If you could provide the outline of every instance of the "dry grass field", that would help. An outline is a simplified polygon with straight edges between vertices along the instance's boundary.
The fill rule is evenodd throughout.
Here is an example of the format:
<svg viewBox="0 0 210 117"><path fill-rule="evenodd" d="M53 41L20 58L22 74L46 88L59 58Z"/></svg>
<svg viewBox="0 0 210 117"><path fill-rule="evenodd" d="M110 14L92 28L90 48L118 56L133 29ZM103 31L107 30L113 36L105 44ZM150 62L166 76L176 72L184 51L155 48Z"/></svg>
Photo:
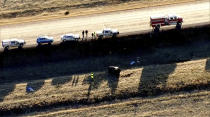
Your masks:
<svg viewBox="0 0 210 117"><path fill-rule="evenodd" d="M166 92L189 91L199 89L209 89L210 81L209 64L208 59L202 59L204 60L199 60L173 64L157 65L144 66L143 68L136 68L124 70L121 73L119 77L114 77L107 74L107 72L95 72L94 81L90 80L90 73L82 74L69 75L57 77L49 77L44 80L35 80L28 83L7 83L1 84L0 89L0 100L1 98L0 107L1 113L6 112L13 113L36 111L40 111L43 109L48 109L65 105L90 104L106 101L110 101L116 99L125 99L134 97L139 96L150 96L159 95ZM25 89L27 85L32 87L35 91L32 93L27 93ZM7 74L11 73L9 70Z"/></svg>
<svg viewBox="0 0 210 117"><path fill-rule="evenodd" d="M58 18L74 16L91 14L107 12L123 10L148 7L180 3L197 1L199 0L43 0L35 0L37 1L31 0L2 0L0 4L0 25L10 24L13 23L24 22L42 20L50 19L54 18ZM68 10L69 14L65 14Z"/></svg>
<svg viewBox="0 0 210 117"><path fill-rule="evenodd" d="M42 113L37 112L28 114L27 116L49 117L56 117L54 116L63 117L72 116L77 117L81 116L90 117L101 117L110 116L125 117L134 116L132 117L155 116L171 116L176 117L185 116L189 116L208 117L210 114L210 91L204 91L194 91L190 93L183 92L172 94L174 95L164 95L155 97L145 98L137 98L125 100L117 101L113 101L113 103L111 104L106 104L87 106L75 108L68 108L68 107L56 109L57 110L51 110L47 112L40 112Z"/></svg>

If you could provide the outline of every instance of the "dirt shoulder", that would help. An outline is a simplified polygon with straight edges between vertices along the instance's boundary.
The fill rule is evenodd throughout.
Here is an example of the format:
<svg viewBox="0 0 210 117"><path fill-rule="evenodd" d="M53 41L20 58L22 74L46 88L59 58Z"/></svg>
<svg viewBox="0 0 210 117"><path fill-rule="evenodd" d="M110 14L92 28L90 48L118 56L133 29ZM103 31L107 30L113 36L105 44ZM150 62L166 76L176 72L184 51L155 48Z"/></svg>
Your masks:
<svg viewBox="0 0 210 117"><path fill-rule="evenodd" d="M126 10L133 9L149 7L166 5L173 4L177 4L189 2L194 2L197 0L158 0L160 1L152 0L125 0L127 1L121 0L110 1L108 0L99 0L101 1L95 0L92 1L88 0L84 1L80 0L77 1L71 0L68 3L64 0L58 1L60 2L53 0L46 0L45 2L41 1L36 1L35 3L31 2L25 2L21 3L20 1L17 3L15 5L13 0L8 0L5 4L4 8L1 3L0 24L0 25L4 25L11 24L27 22L54 19L71 17L78 16L93 14L96 14L109 12Z"/></svg>

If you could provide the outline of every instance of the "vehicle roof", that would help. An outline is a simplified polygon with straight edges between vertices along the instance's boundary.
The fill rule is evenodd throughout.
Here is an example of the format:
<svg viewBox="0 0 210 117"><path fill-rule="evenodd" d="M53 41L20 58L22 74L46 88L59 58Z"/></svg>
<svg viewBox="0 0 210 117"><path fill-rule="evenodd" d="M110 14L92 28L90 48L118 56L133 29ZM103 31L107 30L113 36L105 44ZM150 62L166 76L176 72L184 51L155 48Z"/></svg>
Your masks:
<svg viewBox="0 0 210 117"><path fill-rule="evenodd" d="M37 38L49 38L47 39L51 38L52 39L54 37L44 36L40 36Z"/></svg>
<svg viewBox="0 0 210 117"><path fill-rule="evenodd" d="M113 30L110 28L105 28L102 30Z"/></svg>
<svg viewBox="0 0 210 117"><path fill-rule="evenodd" d="M156 19L169 17L176 17L174 16L179 17L175 14L170 14L166 15L154 15L150 17L152 19Z"/></svg>
<svg viewBox="0 0 210 117"><path fill-rule="evenodd" d="M152 19L166 18L165 17L165 15L154 15L149 17Z"/></svg>
<svg viewBox="0 0 210 117"><path fill-rule="evenodd" d="M73 33L69 33L64 35L62 36L74 36L74 34Z"/></svg>
<svg viewBox="0 0 210 117"><path fill-rule="evenodd" d="M176 16L177 18L177 15L173 14L168 14L168 17L175 17Z"/></svg>
<svg viewBox="0 0 210 117"><path fill-rule="evenodd" d="M8 39L2 40L3 42L16 41L24 40L23 39L11 38L13 39Z"/></svg>
<svg viewBox="0 0 210 117"><path fill-rule="evenodd" d="M102 30L109 31L119 31L117 29L105 28Z"/></svg>

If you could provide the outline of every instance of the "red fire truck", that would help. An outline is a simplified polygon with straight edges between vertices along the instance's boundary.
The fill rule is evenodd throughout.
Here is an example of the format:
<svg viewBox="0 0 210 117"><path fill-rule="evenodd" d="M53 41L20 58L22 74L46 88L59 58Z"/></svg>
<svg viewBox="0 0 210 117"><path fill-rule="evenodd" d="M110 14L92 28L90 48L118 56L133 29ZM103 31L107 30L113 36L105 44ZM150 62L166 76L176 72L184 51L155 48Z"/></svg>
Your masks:
<svg viewBox="0 0 210 117"><path fill-rule="evenodd" d="M178 29L181 29L181 26L183 22L183 18L176 15L169 14L169 15L164 16L158 15L160 16L151 16L150 19L150 24L153 28L155 32L159 32L160 27L163 26L172 25L176 25L177 30Z"/></svg>

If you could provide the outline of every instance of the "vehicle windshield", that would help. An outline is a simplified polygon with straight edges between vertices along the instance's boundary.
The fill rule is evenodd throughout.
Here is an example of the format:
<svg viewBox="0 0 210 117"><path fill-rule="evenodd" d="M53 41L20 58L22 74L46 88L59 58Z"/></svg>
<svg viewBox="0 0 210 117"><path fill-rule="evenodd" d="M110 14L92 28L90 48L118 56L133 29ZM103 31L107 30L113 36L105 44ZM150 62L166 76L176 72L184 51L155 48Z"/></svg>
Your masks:
<svg viewBox="0 0 210 117"><path fill-rule="evenodd" d="M67 38L73 38L73 36L64 36Z"/></svg>
<svg viewBox="0 0 210 117"><path fill-rule="evenodd" d="M12 44L15 44L15 41L11 41Z"/></svg>

